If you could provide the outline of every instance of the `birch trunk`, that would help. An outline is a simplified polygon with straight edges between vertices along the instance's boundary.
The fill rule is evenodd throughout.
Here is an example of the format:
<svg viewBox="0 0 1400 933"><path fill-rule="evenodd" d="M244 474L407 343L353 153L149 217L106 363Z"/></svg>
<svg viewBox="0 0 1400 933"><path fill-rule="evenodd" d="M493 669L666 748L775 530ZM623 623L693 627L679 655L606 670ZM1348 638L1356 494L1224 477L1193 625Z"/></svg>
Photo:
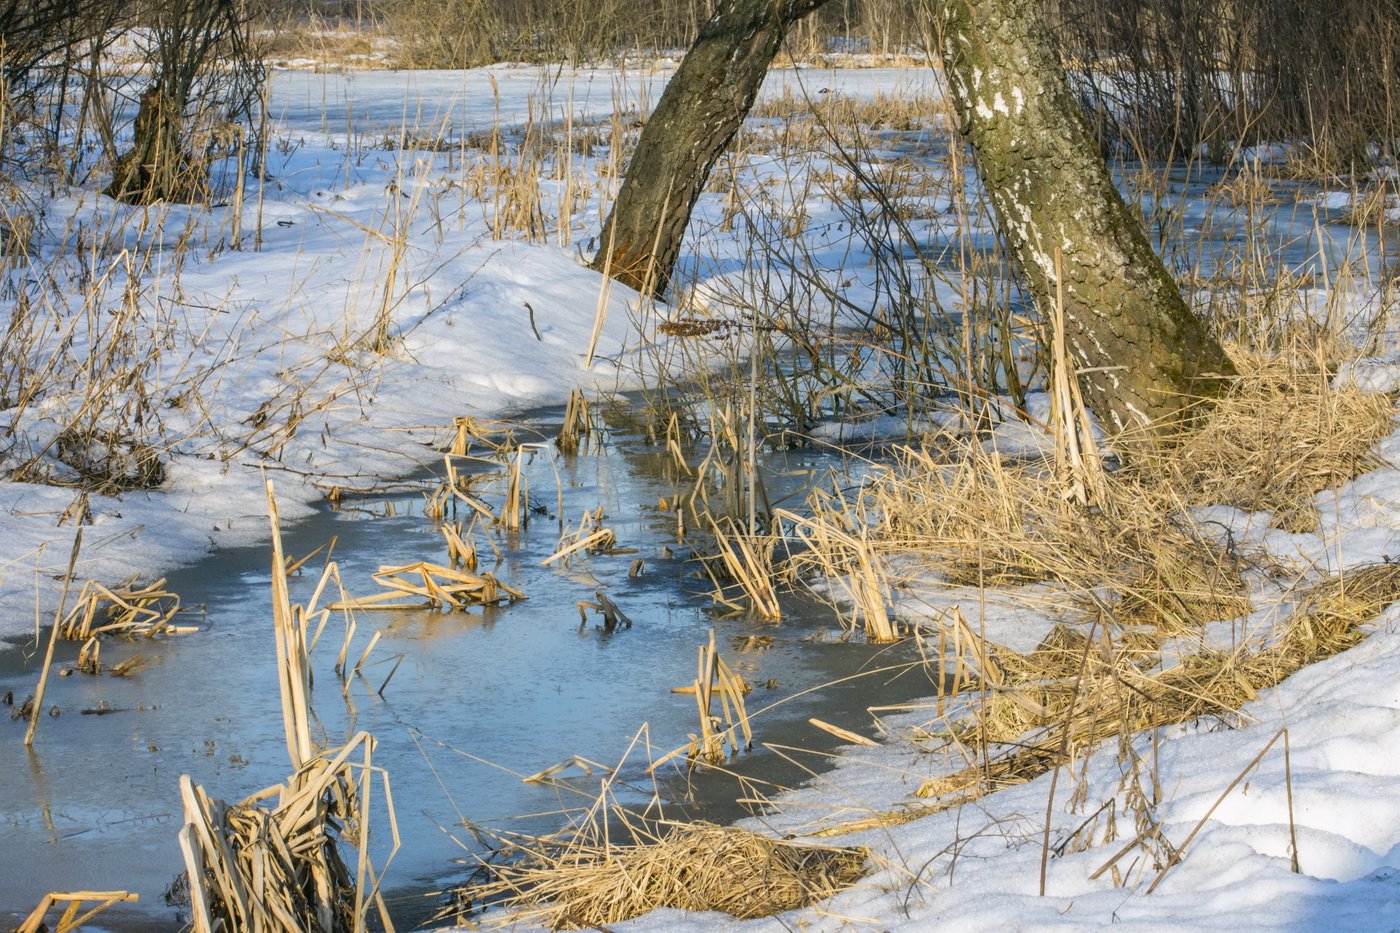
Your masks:
<svg viewBox="0 0 1400 933"><path fill-rule="evenodd" d="M1043 320L1048 320L1061 294L1068 345L1078 369L1085 402L1111 432L1170 432L1193 399L1214 394L1234 369L1219 343L1187 306L1177 286L1152 249L1137 218L1116 190L1058 60L1040 0L936 0L934 6L940 49L954 103L1003 232L1022 269Z"/></svg>

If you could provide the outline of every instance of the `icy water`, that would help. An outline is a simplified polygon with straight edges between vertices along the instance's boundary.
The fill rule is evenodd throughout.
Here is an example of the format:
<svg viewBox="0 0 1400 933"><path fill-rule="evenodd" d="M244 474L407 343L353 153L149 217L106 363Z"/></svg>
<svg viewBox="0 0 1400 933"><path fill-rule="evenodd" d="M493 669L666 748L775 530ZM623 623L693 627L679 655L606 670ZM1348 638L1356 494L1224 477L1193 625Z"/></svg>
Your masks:
<svg viewBox="0 0 1400 933"><path fill-rule="evenodd" d="M502 829L541 831L558 827L561 808L584 806L598 779L579 779L578 791L522 783L521 778L573 756L615 766L640 728L651 747L636 750L620 772L623 797L643 801L654 787L644 772L647 762L685 743L698 724L694 698L670 691L695 679L696 651L714 628L723 657L757 687L748 702L752 711L822 683L911 660L912 647L880 648L842 639L839 621L827 605L797 601L781 625L716 617L676 538L675 517L656 506L680 488L660 452L635 437L617 439L571 459L542 451L527 470L534 499L543 509L521 533L494 536L503 558L493 572L527 592L529 600L487 611L360 613L350 655L357 658L376 626L382 635L363 672L344 688L333 670L345 627L333 619L314 653L316 732L331 747L366 729L380 741L374 763L389 770L403 846L384 877L389 900L402 925L422 921L441 901L430 894L464 875L454 861L473 845L463 819ZM216 798L233 801L285 779L288 768L275 675L268 548L223 551L168 578L203 631L166 640L104 643L104 665L140 652L147 663L129 678L82 675L52 678L44 704L60 714L42 717L33 752L23 749L23 721L0 721L5 749L0 758L0 926L48 890L131 889L142 895L138 911L105 914L135 929L174 928L177 916L160 895L182 866L175 836L181 821L177 779L186 772ZM285 531L286 551L301 556L335 537L334 557L350 592L365 596L377 589L369 575L380 565L446 559L437 525L422 515L426 481L390 494L350 497ZM756 719L756 741L826 750L834 742L804 721L813 715L868 732L863 706L929 693L928 673L875 674L782 705ZM638 553L578 558L562 571L538 566L558 544L560 493L566 524L601 505L620 545ZM688 782L669 768L662 798L712 820L737 817L732 779ZM829 455L791 453L766 458L769 487L797 492L835 462ZM13 692L16 702L34 691L40 655L28 645L0 653L0 693ZM605 634L595 613L582 628L576 603L604 590L633 619L634 627ZM750 776L792 784L801 771L761 748L734 762ZM322 563L293 582L293 601L306 598ZM71 669L78 646L61 643L56 667ZM740 651L737 643L753 635L773 639L763 650ZM380 697L376 693L400 655L401 662ZM483 538L483 569L492 569L493 557ZM641 577L628 576L638 558L647 564Z"/></svg>
<svg viewBox="0 0 1400 933"><path fill-rule="evenodd" d="M638 436L617 436L575 459L540 453L529 468L532 492L544 510L523 533L496 536L500 563L482 539L483 565L530 596L514 606L458 613L361 613L349 656L357 658L376 629L381 635L362 674L343 685L332 669L345 629L333 620L314 653L316 734L331 747L366 729L379 741L375 762L390 774L403 846L383 878L389 901L402 927L424 920L441 902L433 893L465 876L457 860L474 846L464 820L503 830L546 831L559 826L561 810L586 804L597 777L551 786L524 784L521 778L574 756L613 766L639 733L643 742L619 771L621 795L642 802L653 790L645 764L683 744L698 722L693 698L670 692L695 678L696 651L714 628L723 656L758 689L748 699L750 711L797 696L755 719L757 749L731 763L749 778L791 785L822 764L834 740L806 723L813 716L868 733L865 708L931 693L931 671L915 665L916 646L877 647L842 639L840 621L828 606L791 599L781 625L717 617L676 540L674 516L656 506L683 486L665 467L666 456ZM32 752L24 749L22 721L0 721L0 929L14 924L46 890L134 890L142 896L138 907L105 913L102 925L140 931L178 928L178 915L160 896L182 865L175 838L181 819L177 779L186 773L215 797L234 802L286 778L288 768L275 675L267 547L222 551L169 577L201 632L157 642L107 642L101 657L107 666L139 653L146 663L129 678L77 675L51 679L38 737ZM1328 277L1348 257L1384 258L1374 238L1335 223L1337 209L1312 210L1313 188L1274 182L1277 194L1298 198L1256 218L1200 196L1222 173L1200 169L1171 175L1168 199L1182 195L1180 253L1169 258L1180 272L1194 265L1198 244L1204 273L1248 257L1245 229L1251 225L1294 266ZM299 557L336 538L334 557L350 592L361 597L377 590L369 575L380 565L445 560L442 537L422 512L427 479L373 495L350 497L285 530L286 551ZM561 570L538 566L555 549L560 527L601 506L625 554L580 558ZM738 817L735 782L702 776L692 783L672 770L658 791L668 804L711 820ZM769 489L799 491L838 461L813 452L766 455ZM22 701L38 681L38 652L27 644L0 651L0 692ZM603 590L634 620L634 627L605 634L594 615L580 628L577 603ZM302 122L334 128L363 120L348 106L331 114L297 78L286 81L307 98ZM322 563L317 557L293 584L293 600L304 600ZM494 97L482 93L480 113L463 112L459 129L494 116ZM798 766L763 748L763 743L811 749ZM72 668L78 645L61 643L55 667ZM381 113L384 128L406 121L403 103ZM382 864L386 833L379 809L374 852ZM935 256L948 242L932 227L927 250ZM756 650L739 650L751 635L773 640ZM808 694L810 688L861 673L867 675ZM628 575L639 557L646 573Z"/></svg>

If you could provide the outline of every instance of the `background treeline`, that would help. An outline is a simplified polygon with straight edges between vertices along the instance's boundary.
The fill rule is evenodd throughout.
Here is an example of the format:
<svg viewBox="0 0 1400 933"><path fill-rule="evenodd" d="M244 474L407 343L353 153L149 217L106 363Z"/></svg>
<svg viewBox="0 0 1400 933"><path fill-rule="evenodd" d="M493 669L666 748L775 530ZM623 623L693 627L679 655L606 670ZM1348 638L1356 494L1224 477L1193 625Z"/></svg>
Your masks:
<svg viewBox="0 0 1400 933"><path fill-rule="evenodd" d="M1223 161L1235 145L1280 140L1306 140L1317 167L1343 170L1393 155L1396 132L1396 93L1400 70L1400 4L1393 0L1048 0L1056 14L1063 54L1083 80L1084 95L1109 138L1131 143L1155 158L1179 157L1205 146L1213 159Z"/></svg>
<svg viewBox="0 0 1400 933"><path fill-rule="evenodd" d="M1396 89L1400 68L1400 1L1384 0L1047 0L1065 57L1080 77L1083 96L1106 138L1158 159L1200 151L1224 160L1236 145L1283 139L1309 141L1318 166L1345 168L1391 154L1396 124ZM396 61L404 67L466 67L507 60L595 60L612 55L688 47L715 0L323 0L269 0L285 15L375 24L393 38ZM801 24L788 39L792 56L800 58L841 51L887 54L925 53L936 23L930 0L833 0Z"/></svg>
<svg viewBox="0 0 1400 933"><path fill-rule="evenodd" d="M161 77L161 95L150 99L147 126L157 147L175 146L169 123L198 111L220 122L246 123L257 101L251 87L260 79L259 53L332 32L358 36L364 48L376 47L383 62L406 68L461 68L502 61L597 62L687 48L716 0L126 0L0 0L0 105L11 117L65 119L96 127L114 153L120 133L110 114L122 110L133 126L139 84L126 91L128 107L112 106L111 51L122 53L126 70L145 62L144 73ZM1371 166L1393 154L1397 134L1396 91L1400 70L1400 0L1047 0L1063 55L1075 74L1087 108L1107 145L1156 159L1200 153L1224 162L1241 146L1279 140L1306 141L1308 161L1317 173L1340 173ZM808 60L835 52L926 56L937 28L936 0L832 0L789 33L789 55ZM150 188L149 178L130 178L125 185Z"/></svg>

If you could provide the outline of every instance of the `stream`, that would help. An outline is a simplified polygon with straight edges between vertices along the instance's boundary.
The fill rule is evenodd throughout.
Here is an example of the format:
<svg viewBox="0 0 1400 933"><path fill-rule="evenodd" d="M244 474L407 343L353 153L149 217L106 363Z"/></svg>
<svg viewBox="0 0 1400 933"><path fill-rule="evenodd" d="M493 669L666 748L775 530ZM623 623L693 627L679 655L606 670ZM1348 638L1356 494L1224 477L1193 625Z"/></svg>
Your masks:
<svg viewBox="0 0 1400 933"><path fill-rule="evenodd" d="M576 756L613 767L637 734L642 740L617 773L619 795L643 804L654 793L678 815L724 821L743 816L735 780L701 773L688 780L680 757L653 783L646 765L684 744L699 724L694 697L670 692L695 680L697 651L714 628L722 657L752 685L749 712L831 681L902 664L905 670L867 676L796 699L755 717L755 749L729 763L749 780L791 786L823 765L836 740L806 723L813 715L869 735L868 705L899 702L931 691L914 645L876 646L845 638L833 608L810 597L789 599L782 624L718 618L684 546L676 546L676 516L657 507L681 487L665 453L638 436L613 435L573 458L542 449L526 469L537 514L520 533L492 532L501 560L478 533L483 566L530 597L510 605L465 611L359 612L349 654L352 666L376 629L381 636L360 673L343 683L333 669L345 635L337 612L313 652L313 732L325 746L337 746L366 729L379 740L373 763L388 770L402 846L383 877L387 899L400 928L423 922L443 903L438 892L467 874L455 861L480 850L463 821L497 830L544 832L560 828L563 810L588 805L599 789L597 772L553 785L523 783L521 778ZM24 720L6 721L0 784L8 789L0 805L0 925L22 914L49 890L128 890L140 893L139 905L103 914L107 928L176 929L179 916L161 895L183 865L175 838L182 819L177 779L187 773L213 797L233 802L285 779L289 771L277 684L270 598L269 547L224 550L168 576L199 632L156 640L104 640L100 659L106 668L138 653L145 662L129 676L51 675L33 751L24 750ZM424 495L437 481L427 476L376 494L347 496L283 531L287 555L303 556L335 538L333 558L350 593L369 596L378 565L447 560L437 523L424 517ZM558 544L560 504L566 527L600 505L625 554L576 556L564 569L539 567ZM830 453L800 451L765 455L763 469L771 493L797 495L841 461ZM0 694L11 693L16 704L34 691L43 654L29 641L0 653ZM593 611L581 628L577 603L606 591L634 623L607 634ZM321 572L323 553L291 580L293 602L305 601ZM376 866L387 856L387 824L381 807L372 839ZM797 764L762 747L763 742L811 749ZM79 645L60 641L55 670L72 670ZM639 558L646 563L641 576L628 575Z"/></svg>
<svg viewBox="0 0 1400 933"><path fill-rule="evenodd" d="M402 845L382 877L386 899L400 929L425 922L443 905L441 890L466 878L464 859L483 851L466 824L499 831L550 832L597 794L600 769L549 784L521 779L577 756L617 770L615 790L626 802L642 804L656 796L674 815L728 822L748 812L734 801L754 788L706 770L689 775L680 756L654 781L647 765L685 744L699 725L694 697L671 692L695 680L697 651L714 631L722 657L755 688L746 701L755 719L755 748L726 764L747 781L789 787L828 766L838 740L808 724L812 716L869 736L867 708L930 695L934 676L911 641L883 647L848 637L835 610L814 597L787 596L781 624L719 615L677 535L675 514L657 504L687 487L665 449L622 427L569 458L543 444L527 468L536 513L521 532L479 531L482 568L527 593L524 602L466 611L358 612L348 654L352 663L380 633L359 674L342 681L334 669L346 628L336 612L314 651L313 734L333 748L365 729L378 740L374 763L388 772ZM176 839L182 820L178 778L186 773L213 797L233 803L285 779L289 771L277 682L270 591L270 547L224 549L169 575L167 585L191 611L180 618L200 631L165 639L103 642L103 674L50 677L33 750L24 747L24 720L0 719L0 930L18 923L46 891L133 890L141 901L102 914L103 929L179 930L182 913L162 896L183 865ZM425 515L425 496L439 480L422 475L320 505L314 516L283 529L286 554L304 557L334 539L333 558L348 591L359 598L378 591L371 575L382 565L448 561L438 523ZM1197 196L1187 200L1181 222L1187 245L1211 238L1202 271L1239 259L1243 223L1264 227L1272 248L1325 279L1353 250L1380 269L1385 245L1338 223L1340 211L1310 209L1311 187L1281 185L1300 199L1301 209L1281 204L1267 218L1245 218ZM809 486L847 468L839 454L817 450L764 452L760 466L774 504L795 505ZM565 566L542 567L565 529L600 507L622 553L577 556ZM34 691L44 651L29 639L0 647L0 694L17 706ZM607 633L593 610L580 626L579 604L601 591L634 622ZM378 868L388 855L387 815L379 794L370 849ZM291 581L293 603L306 600L320 575L324 551ZM1169 194L1202 190L1220 175L1201 171L1171 175ZM72 670L80 645L60 642L54 672ZM553 437L558 411L531 422L541 439ZM137 654L143 659L127 677L111 676L110 667ZM284 79L309 99L311 78ZM806 748L807 753L774 752L772 745Z"/></svg>

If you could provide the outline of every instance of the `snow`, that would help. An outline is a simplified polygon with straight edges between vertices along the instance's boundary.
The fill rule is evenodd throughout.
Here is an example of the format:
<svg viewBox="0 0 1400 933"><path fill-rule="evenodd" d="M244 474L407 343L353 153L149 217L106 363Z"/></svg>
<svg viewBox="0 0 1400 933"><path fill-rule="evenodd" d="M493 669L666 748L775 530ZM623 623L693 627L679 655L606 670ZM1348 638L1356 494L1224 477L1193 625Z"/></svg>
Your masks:
<svg viewBox="0 0 1400 933"><path fill-rule="evenodd" d="M658 94L668 68L562 71L500 66L471 72L277 75L271 106L277 125L258 250L253 209L245 205L238 251L230 205L205 212L170 206L148 214L78 191L47 201L41 241L48 257L82 231L113 231L90 261L111 278L103 303L137 282L142 326L169 339L147 369L169 437L167 477L157 490L91 497L78 574L110 581L191 561L211 548L265 540L264 471L276 479L283 519L292 521L333 486L362 484L436 461L434 449L455 417L489 418L563 400L574 387L602 390L638 385L659 353L640 324L639 298L582 266L577 246L599 223L600 203L587 199L568 230L539 242L491 238L491 214L458 183L466 168L449 153L426 154L376 146L406 128L440 128L445 137L541 118L586 120L645 109ZM762 921L660 910L614 930L1066 930L1116 925L1127 930L1394 930L1400 917L1400 610L1392 607L1359 646L1297 674L1244 707L1241 725L1206 719L1134 738L1133 749L1152 774L1125 772L1117 747L1101 748L1060 774L1051 799L1052 775L919 820L837 839L871 848L873 873L856 887L814 908ZM1319 501L1322 525L1315 534L1291 534L1268 528L1268 517L1217 507L1208 516L1302 568L1338 570L1400 556L1399 431L1381 447L1387 464ZM915 803L912 792L951 763L918 750L910 738L937 718L930 708L883 718L888 740L879 748L849 749L835 770L790 795L753 825L788 834ZM0 483L0 635L32 632L38 607L51 609L76 529L64 516L76 493L63 485ZM1055 621L1026 602L945 588L899 594L895 611L906 619L957 605L992 638L1020 651L1034 646ZM930 90L926 72L892 69L777 71L764 95L795 86L868 96ZM49 449L82 393L7 411L21 445L57 472ZM1147 798L1146 810L1183 855L1149 895L1157 870L1139 848L1095 876L1135 833L1130 790ZM1400 390L1400 359L1379 357L1350 364L1337 379L1373 391ZM893 416L846 428L823 428L819 436L876 439L906 423ZM1043 430L1004 428L998 450L1032 450L1044 443ZM729 240L707 259L709 294L724 295L723 259L739 248ZM80 354L102 345L104 328L79 326L63 352ZM275 423L293 409L301 420L294 435L271 435L258 419L270 404ZM840 220L813 203L809 227L818 237ZM595 359L585 360L601 292L605 311ZM390 342L381 355L369 339L386 307ZM1038 891L1048 803L1051 849L1046 886ZM697 224L718 226L718 198L701 203ZM191 245L178 271L167 266L177 238ZM53 273L78 283L82 270L55 260ZM49 332L35 351L55 352L60 336ZM829 259L847 256L851 244L832 242Z"/></svg>
<svg viewBox="0 0 1400 933"><path fill-rule="evenodd" d="M294 520L333 485L354 486L441 460L430 449L456 417L491 418L563 401L576 386L595 392L638 387L644 372L668 365L638 328L639 300L628 288L610 286L582 264L580 249L600 225L601 201L584 197L566 230L549 230L546 243L492 238L495 204L466 190L472 177L491 171L486 155L461 147L471 133L645 112L675 65L664 61L625 71L505 65L467 71L418 72L276 73L269 100L273 129L265 188L249 183L237 234L234 206L128 208L82 188L48 197L37 185L23 191L38 223L36 266L63 283L37 318L50 325L28 353L36 371L59 350L79 359L101 356L111 330L82 315L84 287L93 280L86 307L116 303L130 284L138 293L129 326L163 348L140 369L156 393L167 477L157 490L90 496L91 519L76 569L81 577L113 581L190 562L215 547L264 541L266 526L261 469L275 478L284 520ZM6 534L0 544L0 637L33 630L35 605L54 606L75 532L64 511L82 505L71 488L12 482L0 487ZM845 71L777 69L764 87L764 98L838 93L865 100L881 94L930 93L934 79L925 69L869 68ZM0 413L14 425L14 455L33 456L60 481L66 478L53 453L66 423L84 415L82 385ZM389 308L391 345L382 356L372 350L375 317ZM422 152L385 143L405 136L447 140L443 152ZM586 368L584 358L602 293L605 312L595 359ZM563 186L541 184L547 215L558 216ZM293 437L275 437L271 429L293 412L301 420ZM70 254L82 240L97 273ZM583 168L579 179L606 187Z"/></svg>

